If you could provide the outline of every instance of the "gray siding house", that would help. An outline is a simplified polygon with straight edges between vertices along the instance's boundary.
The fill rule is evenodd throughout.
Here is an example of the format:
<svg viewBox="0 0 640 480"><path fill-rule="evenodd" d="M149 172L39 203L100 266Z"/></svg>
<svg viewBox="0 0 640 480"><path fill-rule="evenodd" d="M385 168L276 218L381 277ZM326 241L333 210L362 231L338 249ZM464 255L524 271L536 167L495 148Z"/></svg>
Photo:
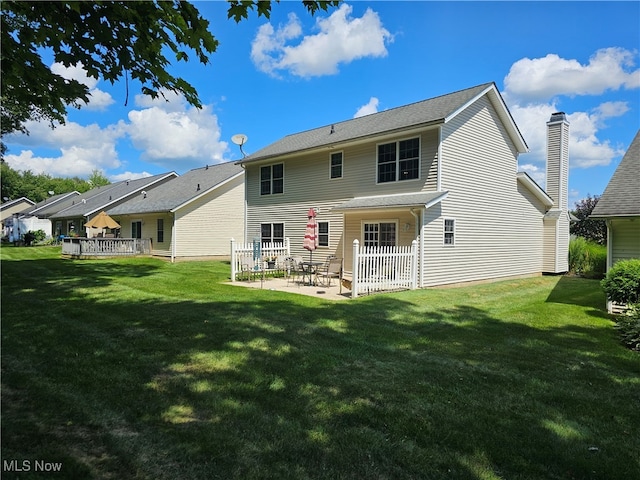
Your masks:
<svg viewBox="0 0 640 480"><path fill-rule="evenodd" d="M246 241L259 234L264 242L290 238L292 255L305 255L302 245L309 207L317 211L319 243L314 259L334 255L344 258L345 269L349 274L354 239L364 246L404 246L416 241L418 248L418 286L422 287L563 272L568 269L566 255L569 241L567 199L568 155L568 126L564 114L554 115L547 124L549 138L547 180L549 191L545 192L526 174L517 172L519 155L527 151L527 146L494 83L487 83L478 86L400 107L287 136L237 162L246 170Z"/></svg>
<svg viewBox="0 0 640 480"><path fill-rule="evenodd" d="M590 217L596 219L605 219L607 226L607 244L608 248L607 261L607 271L619 260L635 258L640 258L640 131L638 131L600 198Z"/></svg>
<svg viewBox="0 0 640 480"><path fill-rule="evenodd" d="M182 258L210 256L229 256L229 238L244 238L244 170L235 163L228 162L221 164L208 166L192 170L149 191L140 192L129 200L111 208L106 212L121 224L121 237L152 238L152 255L169 257L173 260Z"/></svg>
<svg viewBox="0 0 640 480"><path fill-rule="evenodd" d="M71 204L65 208L57 209L47 217L55 224L55 231L65 235L74 235L85 236L86 232L84 225L91 219L102 211L124 202L138 193L144 191L148 191L177 176L176 172L171 172L133 180L126 180L95 188L70 199Z"/></svg>

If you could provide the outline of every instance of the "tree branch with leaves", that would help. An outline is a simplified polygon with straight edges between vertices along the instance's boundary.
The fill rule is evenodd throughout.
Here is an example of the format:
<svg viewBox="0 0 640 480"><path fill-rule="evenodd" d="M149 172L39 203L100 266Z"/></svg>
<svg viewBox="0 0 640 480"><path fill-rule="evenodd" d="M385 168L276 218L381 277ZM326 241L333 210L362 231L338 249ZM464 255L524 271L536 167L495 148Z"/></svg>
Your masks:
<svg viewBox="0 0 640 480"><path fill-rule="evenodd" d="M119 81L132 79L140 82L142 93L156 99L164 91L182 94L188 103L198 108L202 106L197 91L188 81L169 72L172 61L187 62L195 60L207 66L219 43L209 29L210 24L191 2L175 0L167 1L73 1L53 2L5 1L1 2L1 67L2 83L0 91L1 135L17 132L28 133L25 125L28 120L47 121L52 125L64 124L68 105L78 108L89 102L89 88L76 80L68 80L55 73L43 62L42 53L52 51L53 61L69 67L81 64L89 77L105 80L113 84ZM255 10L259 16L270 18L272 1L230 1L227 16L239 22ZM302 1L310 14L338 5L340 1Z"/></svg>

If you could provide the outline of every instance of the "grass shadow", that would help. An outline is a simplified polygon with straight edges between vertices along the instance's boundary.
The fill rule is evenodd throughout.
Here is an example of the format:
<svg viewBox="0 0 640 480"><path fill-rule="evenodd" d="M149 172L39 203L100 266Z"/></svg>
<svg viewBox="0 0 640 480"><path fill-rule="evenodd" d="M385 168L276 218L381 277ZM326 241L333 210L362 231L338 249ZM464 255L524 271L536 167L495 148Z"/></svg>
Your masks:
<svg viewBox="0 0 640 480"><path fill-rule="evenodd" d="M3 458L64 460L63 478L467 478L609 478L640 473L632 447L638 447L638 410L630 407L638 387L638 369L632 357L611 347L599 321L537 325L529 322L570 304L576 314L594 308L594 289L570 283L564 293L557 284L543 305L534 305L537 314L482 303L491 286L439 300L440 292L407 292L336 303L281 293L239 288L215 283L225 275L214 265L104 264L89 289L79 280L91 266L62 266L47 261L36 268L53 273L31 280L29 305L19 302L24 286L3 284L3 433ZM18 267L2 268L10 278Z"/></svg>

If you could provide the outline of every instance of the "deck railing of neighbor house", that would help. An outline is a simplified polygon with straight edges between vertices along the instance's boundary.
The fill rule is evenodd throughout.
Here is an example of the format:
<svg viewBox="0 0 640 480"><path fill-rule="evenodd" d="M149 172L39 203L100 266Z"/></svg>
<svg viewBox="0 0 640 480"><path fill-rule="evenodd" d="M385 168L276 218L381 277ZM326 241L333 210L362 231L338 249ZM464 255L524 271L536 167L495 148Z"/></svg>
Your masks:
<svg viewBox="0 0 640 480"><path fill-rule="evenodd" d="M353 243L353 265L351 290L353 299L360 294L403 289L417 289L417 266L418 262L417 241L414 240L410 246L389 246L373 247L361 246L356 238Z"/></svg>
<svg viewBox="0 0 640 480"><path fill-rule="evenodd" d="M283 242L262 242L258 240L247 243L240 243L231 238L231 280L236 281L239 275L248 270L259 271L261 272L270 268L267 259L272 258L282 259L290 256L290 243L289 238L285 238ZM273 266L277 269L277 264Z"/></svg>
<svg viewBox="0 0 640 480"><path fill-rule="evenodd" d="M74 256L124 256L147 255L151 255L151 239L121 238L105 238L97 237L91 238L73 237L63 238L62 245L62 254Z"/></svg>

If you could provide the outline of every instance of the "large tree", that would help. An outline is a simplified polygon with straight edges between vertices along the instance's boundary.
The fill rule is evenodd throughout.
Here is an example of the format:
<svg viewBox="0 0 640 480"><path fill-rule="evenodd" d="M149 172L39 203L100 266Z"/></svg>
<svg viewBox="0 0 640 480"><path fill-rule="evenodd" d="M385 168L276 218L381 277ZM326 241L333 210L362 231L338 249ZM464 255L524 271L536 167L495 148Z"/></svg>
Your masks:
<svg viewBox="0 0 640 480"><path fill-rule="evenodd" d="M215 52L218 42L209 30L209 23L192 3L178 0L162 1L83 1L41 2L4 0L1 4L1 127L1 136L14 132L26 132L25 123L29 120L44 120L54 124L64 123L68 105L79 107L90 99L87 86L53 73L42 57L43 50L52 52L53 60L67 67L81 64L89 76L112 82L134 79L141 83L143 93L155 98L164 90L181 93L190 104L201 108L201 103L194 87L182 78L173 76L167 69L172 63L166 55L171 55L175 61L191 61L193 57L203 64L209 64L209 55ZM227 16L238 22L255 10L259 16L270 17L271 1L245 0L229 1ZM302 1L311 14L338 5L339 1Z"/></svg>
<svg viewBox="0 0 640 480"><path fill-rule="evenodd" d="M606 224L604 220L594 219L589 218L600 197L597 195L592 196L587 193L587 197L576 202L573 215L579 220L571 223L570 229L570 233L574 235L579 236L602 245L606 245L607 234Z"/></svg>

